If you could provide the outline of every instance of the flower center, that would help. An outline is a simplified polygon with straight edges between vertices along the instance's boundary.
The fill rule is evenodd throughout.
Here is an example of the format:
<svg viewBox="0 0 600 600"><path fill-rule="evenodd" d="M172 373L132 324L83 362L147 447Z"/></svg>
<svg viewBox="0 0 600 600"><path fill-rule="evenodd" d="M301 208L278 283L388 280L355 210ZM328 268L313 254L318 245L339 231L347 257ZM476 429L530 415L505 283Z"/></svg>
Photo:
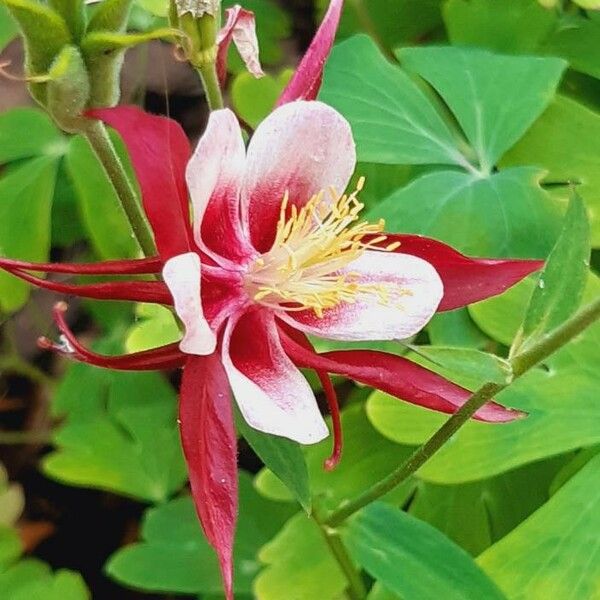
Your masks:
<svg viewBox="0 0 600 600"><path fill-rule="evenodd" d="M378 295L382 302L386 303L390 291L386 285L360 282L358 273L349 272L346 267L360 256L366 249L389 251L396 249L400 244L395 242L383 248L375 246L386 240L384 235L375 235L383 232L384 220L374 224L360 220L359 213L365 206L356 198L365 183L361 176L353 193L339 196L332 187L328 192L332 199L326 199L324 191L319 192L301 209L289 204L289 197L286 191L281 206L275 241L271 249L256 259L246 274L246 287L254 300L266 306L289 311L311 309L321 318L323 310L334 307L343 302L354 302L358 294L370 293ZM367 242L363 241L366 235L371 237Z"/></svg>

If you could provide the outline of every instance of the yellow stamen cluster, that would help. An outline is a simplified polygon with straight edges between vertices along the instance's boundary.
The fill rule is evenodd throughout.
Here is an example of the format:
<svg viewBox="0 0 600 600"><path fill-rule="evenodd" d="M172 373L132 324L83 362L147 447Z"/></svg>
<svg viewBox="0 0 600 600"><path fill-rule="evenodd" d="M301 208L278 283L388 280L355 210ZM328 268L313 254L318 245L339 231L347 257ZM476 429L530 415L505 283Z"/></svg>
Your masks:
<svg viewBox="0 0 600 600"><path fill-rule="evenodd" d="M387 237L379 234L383 231L384 221L373 224L360 220L359 215L364 206L356 197L364 185L364 178L360 178L355 191L348 195L339 196L333 188L329 189L330 199L322 191L314 196L300 209L289 203L289 195L285 194L282 202L275 241L270 251L255 261L247 275L247 285L255 301L265 305L291 311L311 309L321 318L325 309L332 308L343 302L351 303L355 301L358 294L370 293L378 295L381 303L387 303L390 291L386 285L359 282L359 273L340 272L368 249L394 251L399 245L399 241L382 248L381 244ZM363 241L365 236L374 236L371 240Z"/></svg>

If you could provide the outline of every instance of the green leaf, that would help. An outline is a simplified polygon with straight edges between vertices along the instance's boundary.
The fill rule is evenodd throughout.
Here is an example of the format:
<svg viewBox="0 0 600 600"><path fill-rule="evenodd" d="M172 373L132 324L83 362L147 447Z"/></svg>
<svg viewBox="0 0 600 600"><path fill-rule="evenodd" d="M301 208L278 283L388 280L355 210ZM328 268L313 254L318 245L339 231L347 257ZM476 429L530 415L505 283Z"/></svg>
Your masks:
<svg viewBox="0 0 600 600"><path fill-rule="evenodd" d="M286 523L277 536L260 549L259 559L268 566L255 578L254 587L256 596L262 600L279 600L292 597L296 600L338 600L347 584L339 565L333 557L316 523L301 512Z"/></svg>
<svg viewBox="0 0 600 600"><path fill-rule="evenodd" d="M125 585L156 592L217 594L223 590L217 559L201 530L192 500L187 496L179 498L159 507L148 510L145 514L142 527L142 541L118 550L109 560L105 568L110 576ZM272 537L289 516L289 507L263 499L254 491L250 476L241 470L240 475L240 514L234 550L235 556L235 586L236 596L251 592L252 580L260 568L256 557L259 547Z"/></svg>
<svg viewBox="0 0 600 600"><path fill-rule="evenodd" d="M18 559L22 551L22 547L20 539L16 531L6 526L0 526L0 571L4 570L13 562Z"/></svg>
<svg viewBox="0 0 600 600"><path fill-rule="evenodd" d="M311 497L307 465L300 445L296 442L280 437L263 433L249 426L239 412L236 410L236 426L244 438L270 471L280 479L292 493L307 513L311 512Z"/></svg>
<svg viewBox="0 0 600 600"><path fill-rule="evenodd" d="M539 182L544 173L535 167L516 167L504 170L484 178L461 171L442 170L423 175L387 198L368 213L367 218L385 218L387 230L422 234L444 241L467 254L483 256L540 257L546 256L552 247L560 229L560 212L556 201L540 187Z"/></svg>
<svg viewBox="0 0 600 600"><path fill-rule="evenodd" d="M558 84L567 63L559 59L549 58L503 56L479 49L464 49L445 47L402 48L397 54L402 64L409 69L417 73L431 84L446 102L456 117L477 155L482 172L488 174L501 156L517 141L540 115L554 96Z"/></svg>
<svg viewBox="0 0 600 600"><path fill-rule="evenodd" d="M0 462L0 527L5 526L11 526L18 520L22 513L25 505L24 495L21 486L17 484L9 484L8 475L4 467Z"/></svg>
<svg viewBox="0 0 600 600"><path fill-rule="evenodd" d="M66 141L64 137L53 123L47 114L40 110L29 108L16 108L0 115L0 163L5 163L25 158L40 156L59 156L65 153L66 147Z"/></svg>
<svg viewBox="0 0 600 600"><path fill-rule="evenodd" d="M514 422L497 425L470 421L454 436L452 442L441 449L418 473L422 479L438 483L460 483L485 478L531 462L600 443L600 406L596 400L600 379L598 375L597 364L600 359L600 324L595 324L546 361L546 368L533 369L497 396L497 402L529 412L528 417ZM401 444L418 444L423 442L448 418L430 411L399 402L395 399L375 392L368 401L367 411L373 425L385 436ZM495 332L486 325L493 322L509 344L520 324L533 284L529 283L528 289L522 286L517 289L520 299L512 289L504 296L508 299L501 310L486 310L485 318L477 321L490 336ZM600 292L600 284L596 278L590 278L584 300L597 297ZM506 322L500 326L495 323L506 315ZM498 306L502 301L496 298L493 305Z"/></svg>
<svg viewBox="0 0 600 600"><path fill-rule="evenodd" d="M116 193L105 172L85 138L78 136L71 138L66 159L67 170L72 180L79 199L82 220L95 250L102 259L132 258L138 256L139 250ZM115 136L111 136L122 158L127 157L121 141ZM124 164L129 165L128 161Z"/></svg>
<svg viewBox="0 0 600 600"><path fill-rule="evenodd" d="M67 421L57 432L54 439L58 449L45 457L43 461L44 473L67 484L105 489L151 502L163 502L184 484L186 472L180 447L176 417L176 396L170 385L157 373L131 373L104 371L81 364L72 365L57 392L55 411L59 414L67 414Z"/></svg>
<svg viewBox="0 0 600 600"><path fill-rule="evenodd" d="M181 332L172 311L165 307L160 305L141 303L136 305L135 312L136 320L128 330L125 345L127 352L131 353L150 349L169 344L181 339Z"/></svg>
<svg viewBox="0 0 600 600"><path fill-rule="evenodd" d="M359 161L392 164L425 164L434 163L450 165L463 164L465 160L456 147L457 141L446 124L422 90L400 69L386 60L369 37L360 35L347 40L335 47L327 63L320 99L337 109L350 121L357 146Z"/></svg>
<svg viewBox="0 0 600 600"><path fill-rule="evenodd" d="M340 464L331 473L323 469L324 460L331 454L331 439L327 439L320 443L304 448L309 474L310 486L314 497L320 496L323 502L333 509L343 500L356 495L389 473L410 454L410 448L401 447L388 441L373 429L368 421L362 403L347 407L342 413L342 425L344 437L344 450ZM280 500L293 500L290 493L277 477L264 468L257 477L256 484L259 491L269 498ZM409 481L395 490L387 497L390 501L403 502L410 494L414 484Z"/></svg>
<svg viewBox="0 0 600 600"><path fill-rule="evenodd" d="M545 178L548 182L562 182L566 185L554 189L555 194L566 203L571 189L565 183L572 182L577 184L577 191L586 202L592 225L592 243L596 246L600 246L600 115L574 100L558 95L542 116L516 145L503 159L502 165L535 164L547 169L548 173ZM554 143L548 144L550 138Z"/></svg>
<svg viewBox="0 0 600 600"><path fill-rule="evenodd" d="M245 70L236 75L231 86L231 97L234 108L239 117L254 129L272 111L279 96L293 74L293 70L285 69L276 76L267 75L258 79Z"/></svg>
<svg viewBox="0 0 600 600"><path fill-rule="evenodd" d="M58 162L54 157L40 157L31 160L13 169L0 180L0 255L35 262L45 262L48 258L50 246L50 215ZM26 302L30 292L30 285L4 272L0 272L0 311L13 312L18 309Z"/></svg>
<svg viewBox="0 0 600 600"><path fill-rule="evenodd" d="M600 37L600 22L587 18L570 15L559 24L554 33L546 42L542 48L547 53L560 56L569 61L571 68L596 78L600 78L600 45L597 41Z"/></svg>
<svg viewBox="0 0 600 600"><path fill-rule="evenodd" d="M50 7L60 14L66 23L70 31L74 41L79 41L86 28L86 18L83 0L49 0Z"/></svg>
<svg viewBox="0 0 600 600"><path fill-rule="evenodd" d="M481 349L487 345L489 340L474 323L469 314L467 308L455 310L441 313L437 313L429 323L427 329L431 343L440 346L469 347Z"/></svg>
<svg viewBox="0 0 600 600"><path fill-rule="evenodd" d="M453 45L459 46L464 45L481 47L508 54L535 54L539 46L555 28L556 16L554 12L543 8L536 0L510 0L510 2L499 2L495 0L449 0L444 7L443 14L448 36Z"/></svg>
<svg viewBox="0 0 600 600"><path fill-rule="evenodd" d="M10 600L90 600L91 596L80 574L66 570L59 570L54 574L49 574L43 577L38 577L32 581L23 582L21 586L10 586ZM7 573L0 575L0 579L4 576L11 576L10 569Z"/></svg>
<svg viewBox="0 0 600 600"><path fill-rule="evenodd" d="M160 17L167 17L169 10L169 5L168 0L135 0L135 3L141 8L155 16Z"/></svg>
<svg viewBox="0 0 600 600"><path fill-rule="evenodd" d="M481 555L478 560L479 564L497 583L504 591L508 598L527 598L533 600L540 600L548 598L597 598L600 575L600 561L597 554L598 542L597 533L600 527L600 456L596 456L568 483L555 494L550 501L511 533Z"/></svg>
<svg viewBox="0 0 600 600"><path fill-rule="evenodd" d="M475 482L456 485L441 485L420 481L416 489L415 496L409 508L410 514L432 525L475 557L491 545L506 535L550 498L549 487L556 474L569 458L562 456L551 459L537 462L494 477Z"/></svg>
<svg viewBox="0 0 600 600"><path fill-rule="evenodd" d="M504 598L493 582L480 570L468 554L445 537L438 530L398 509L377 501L362 510L347 523L343 536L355 559L375 578L391 591L405 598L430 598L488 600Z"/></svg>
<svg viewBox="0 0 600 600"><path fill-rule="evenodd" d="M573 314L580 305L588 276L590 257L590 231L585 208L580 197L574 191L566 214L562 231L542 271L526 312L523 324L512 352L523 351L542 336L555 329Z"/></svg>
<svg viewBox="0 0 600 600"><path fill-rule="evenodd" d="M10 16L6 7L0 4L0 51L2 51L16 36L18 32L18 28L15 22Z"/></svg>
<svg viewBox="0 0 600 600"><path fill-rule="evenodd" d="M379 582L375 582L374 586L373 586L368 595L367 600L402 600L400 596L394 594L388 590Z"/></svg>

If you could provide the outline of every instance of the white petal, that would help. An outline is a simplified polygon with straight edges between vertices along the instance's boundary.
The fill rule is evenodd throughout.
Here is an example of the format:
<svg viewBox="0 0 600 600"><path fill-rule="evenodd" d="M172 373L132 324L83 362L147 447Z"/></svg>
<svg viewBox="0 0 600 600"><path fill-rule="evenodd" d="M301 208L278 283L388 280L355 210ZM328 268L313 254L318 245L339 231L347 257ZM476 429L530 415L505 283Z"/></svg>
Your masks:
<svg viewBox="0 0 600 600"><path fill-rule="evenodd" d="M366 251L358 259L348 265L345 272L358 274L358 282L365 284L381 284L391 291L388 301L383 303L378 295L370 293L360 294L354 303L344 303L325 311L321 319L312 311L283 313L280 317L296 328L322 337L350 341L403 339L414 335L424 327L434 314L443 296L443 284L437 272L429 262L411 255L391 252Z"/></svg>
<svg viewBox="0 0 600 600"><path fill-rule="evenodd" d="M174 256L165 263L162 273L164 281L172 294L176 313L185 326L185 332L179 346L183 353L199 355L207 355L213 353L216 347L216 338L204 316L201 301L200 287L201 283L201 268L200 257L194 252Z"/></svg>
<svg viewBox="0 0 600 600"><path fill-rule="evenodd" d="M305 379L283 351L273 317L267 313L252 311L241 316L237 323L231 318L226 327L223 343L223 363L241 413L250 426L266 433L282 436L304 444L316 443L328 436L329 432L319 411L313 392Z"/></svg>

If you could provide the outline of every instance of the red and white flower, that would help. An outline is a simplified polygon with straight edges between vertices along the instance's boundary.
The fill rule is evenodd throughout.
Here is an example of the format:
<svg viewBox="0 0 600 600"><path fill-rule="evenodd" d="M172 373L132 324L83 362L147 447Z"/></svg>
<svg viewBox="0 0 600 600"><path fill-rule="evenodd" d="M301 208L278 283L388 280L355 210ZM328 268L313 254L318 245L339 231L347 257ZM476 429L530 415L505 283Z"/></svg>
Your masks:
<svg viewBox="0 0 600 600"><path fill-rule="evenodd" d="M417 236L384 233L382 222L368 223L361 219L360 189L344 193L357 162L349 123L331 107L316 101L323 64L330 50L342 3L334 0L316 37L282 97L281 105L258 127L246 149L236 115L226 109L211 113L206 131L192 155L186 135L176 123L129 106L95 111L92 115L117 129L126 143L139 181L144 208L153 230L159 257L91 264L36 264L0 258L0 268L41 287L84 297L149 302L173 306L184 328L181 342L124 356L101 356L84 347L71 332L64 317L66 304L56 305L55 318L64 339L57 345L44 338L40 343L83 362L115 369L137 370L183 368L180 404L181 436L198 513L207 536L218 553L228 598L232 596L232 552L237 506L236 436L233 423L230 390L247 422L256 429L310 445L329 435L312 391L298 367L314 369L322 381L332 415L335 441L330 467L339 459L341 440L337 402L328 374L339 374L430 409L452 414L467 400L471 392L404 358L370 349L316 353L305 334L340 340L386 340L408 338L422 329L436 311L451 310L498 294L542 266L540 261L469 258L438 241ZM160 274L152 281L123 280L77 285L48 280L30 272L109 275ZM490 401L474 417L489 422L511 421L522 414Z"/></svg>

